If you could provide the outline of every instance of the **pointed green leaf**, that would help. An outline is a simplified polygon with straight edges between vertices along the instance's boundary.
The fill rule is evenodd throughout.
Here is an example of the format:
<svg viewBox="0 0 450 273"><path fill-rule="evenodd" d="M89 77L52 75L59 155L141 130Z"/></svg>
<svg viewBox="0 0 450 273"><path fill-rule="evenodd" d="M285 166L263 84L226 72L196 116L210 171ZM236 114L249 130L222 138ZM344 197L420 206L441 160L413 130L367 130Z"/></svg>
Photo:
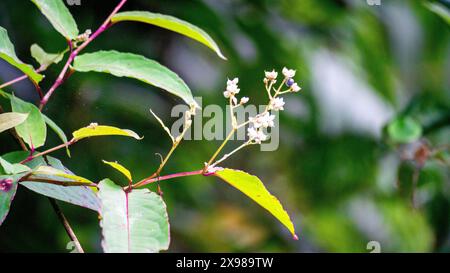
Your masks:
<svg viewBox="0 0 450 273"><path fill-rule="evenodd" d="M139 55L128 53L123 53L115 51L99 51L99 52L84 54L75 58L74 69L81 72L88 72L92 71L108 73L118 77L128 77L136 79L165 90L177 96L181 97L184 101L190 105L197 105L193 98L192 94L189 88L179 76L167 68L154 61Z"/></svg>
<svg viewBox="0 0 450 273"><path fill-rule="evenodd" d="M116 162L110 162L103 160L103 164L104 163L112 167L120 172L131 182L132 180L132 176L130 171L126 168L120 164Z"/></svg>
<svg viewBox="0 0 450 273"><path fill-rule="evenodd" d="M5 158L0 157L0 174L17 174L31 171L31 169L25 165L24 165L17 163L11 163L4 159Z"/></svg>
<svg viewBox="0 0 450 273"><path fill-rule="evenodd" d="M17 182L19 178L20 177L14 176L6 176L0 175L0 226L1 226L9 212L11 205L17 190Z"/></svg>
<svg viewBox="0 0 450 273"><path fill-rule="evenodd" d="M67 173L61 170L48 166L40 166L31 172L31 178L38 178L43 176L47 178L48 176L57 181L62 178L63 179L67 179L69 183L70 182L76 182L86 184L93 184L93 182L87 179L73 174Z"/></svg>
<svg viewBox="0 0 450 273"><path fill-rule="evenodd" d="M27 181L23 181L19 184L39 194L76 205L91 209L98 212L100 211L100 201L97 196L95 188L86 186L64 186L46 183ZM66 174L69 178L65 177L60 172L57 176L50 174L36 174L35 178L56 180L60 181L64 181L68 183L74 183L74 179L69 175L74 175L71 171L64 167L60 161L50 156L46 156L46 162L42 157L36 158L29 162L25 163L30 169L37 169L43 166L49 166L58 170ZM14 152L1 156L10 162L19 162L27 158L28 154L29 153L20 151L21 152Z"/></svg>
<svg viewBox="0 0 450 273"><path fill-rule="evenodd" d="M30 103L24 101L14 96L11 96L11 104L13 112L28 114L28 118L20 125L16 126L16 130L18 134L30 148L37 148L43 146L45 143L47 130L45 122L43 117L41 113L38 108L34 105Z"/></svg>
<svg viewBox="0 0 450 273"><path fill-rule="evenodd" d="M0 133L15 127L20 124L24 122L27 118L29 114L16 113L12 112L10 113L6 113L0 114Z"/></svg>
<svg viewBox="0 0 450 273"><path fill-rule="evenodd" d="M7 62L20 70L30 78L33 82L38 83L43 79L43 76L35 71L33 67L22 62L17 56L13 45L8 36L7 30L1 27L0 28L0 58L5 60Z"/></svg>
<svg viewBox="0 0 450 273"><path fill-rule="evenodd" d="M217 171L214 175L220 178L242 192L268 211L284 225L291 233L296 240L297 238L295 231L294 226L289 216L282 206L278 199L271 194L266 188L259 178L242 171L238 170L228 169L224 169Z"/></svg>
<svg viewBox="0 0 450 273"><path fill-rule="evenodd" d="M164 28L186 36L199 42L205 45L214 51L215 51L218 56L223 59L226 60L215 41L204 31L198 27L185 21L171 16L155 13L143 11L128 11L118 13L112 17L111 21L114 23L125 21L135 21L149 24Z"/></svg>
<svg viewBox="0 0 450 273"><path fill-rule="evenodd" d="M46 124L54 131L61 140L63 143L67 143L68 141L67 137L62 129L52 120L46 116L47 115L42 114ZM71 156L69 148L69 146L66 146L66 150L67 154L69 157Z"/></svg>
<svg viewBox="0 0 450 273"><path fill-rule="evenodd" d="M63 58L64 56L64 52L54 54L45 52L39 45L35 44L33 44L30 49L32 57L45 69L52 64L56 64L60 62Z"/></svg>
<svg viewBox="0 0 450 273"><path fill-rule="evenodd" d="M31 0L47 18L56 30L68 40L73 40L78 36L79 32L78 28L75 21L67 7L65 5L63 0Z"/></svg>
<svg viewBox="0 0 450 273"><path fill-rule="evenodd" d="M133 190L128 193L109 179L105 179L99 183L99 196L101 200L102 207L101 216L101 223L103 238L102 246L106 253L114 253L118 252L123 253L152 253L167 249L170 241L168 217L165 204L160 196L146 189Z"/></svg>
<svg viewBox="0 0 450 273"><path fill-rule="evenodd" d="M141 140L142 138L134 132L130 130L126 129L122 129L115 127L110 126L98 125L95 123L90 123L92 124L88 126L80 129L72 133L75 140L80 140L84 138L97 136L101 136L118 135L123 136L132 137L136 139Z"/></svg>
<svg viewBox="0 0 450 273"><path fill-rule="evenodd" d="M448 24L450 24L450 9L445 6L441 4L437 3L431 3L427 2L423 4L428 8L428 9L436 14L442 18Z"/></svg>

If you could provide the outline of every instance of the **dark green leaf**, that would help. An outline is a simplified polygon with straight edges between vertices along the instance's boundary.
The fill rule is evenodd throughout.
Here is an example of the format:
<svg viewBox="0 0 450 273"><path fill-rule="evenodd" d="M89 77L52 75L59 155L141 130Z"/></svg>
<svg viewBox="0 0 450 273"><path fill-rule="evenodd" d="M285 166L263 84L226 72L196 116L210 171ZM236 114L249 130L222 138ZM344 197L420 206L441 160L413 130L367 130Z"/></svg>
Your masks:
<svg viewBox="0 0 450 273"><path fill-rule="evenodd" d="M92 71L109 73L118 77L128 77L136 79L163 89L182 98L187 103L190 105L196 104L189 88L179 76L167 68L154 61L139 55L128 53L123 53L115 51L98 51L100 52L90 53L78 56L75 60L74 65L74 70L82 72L88 72Z"/></svg>

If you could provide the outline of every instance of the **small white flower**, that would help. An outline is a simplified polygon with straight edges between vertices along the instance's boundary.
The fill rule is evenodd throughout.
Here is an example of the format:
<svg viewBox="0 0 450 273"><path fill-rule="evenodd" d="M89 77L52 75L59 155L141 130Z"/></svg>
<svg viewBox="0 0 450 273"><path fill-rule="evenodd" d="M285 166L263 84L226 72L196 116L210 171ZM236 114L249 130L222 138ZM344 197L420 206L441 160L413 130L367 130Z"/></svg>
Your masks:
<svg viewBox="0 0 450 273"><path fill-rule="evenodd" d="M227 85L226 91L231 92L229 93L235 94L239 93L240 90L237 85L231 84L233 85Z"/></svg>
<svg viewBox="0 0 450 273"><path fill-rule="evenodd" d="M240 101L240 104L246 104L249 100L249 98L247 97L242 97Z"/></svg>
<svg viewBox="0 0 450 273"><path fill-rule="evenodd" d="M275 111L284 110L284 107L285 103L283 98L275 98L270 102L269 109Z"/></svg>
<svg viewBox="0 0 450 273"><path fill-rule="evenodd" d="M287 69L285 66L282 70L282 72L286 79L287 78L293 78L295 76L296 72L296 70L291 69Z"/></svg>
<svg viewBox="0 0 450 273"><path fill-rule="evenodd" d="M261 142L266 140L267 138L267 137L262 130L258 130L252 127L251 127L247 129L248 133L249 134L247 134L251 141L253 141L258 144L261 144Z"/></svg>
<svg viewBox="0 0 450 273"><path fill-rule="evenodd" d="M301 89L300 85L299 87L297 83L293 83L290 88L291 91L296 92L300 91Z"/></svg>
<svg viewBox="0 0 450 273"><path fill-rule="evenodd" d="M232 79L234 80L229 80L228 78L227 82L227 86L230 85L237 85L239 81L239 79L237 78Z"/></svg>
<svg viewBox="0 0 450 273"><path fill-rule="evenodd" d="M255 116L257 117L252 117L249 119L250 121L256 129L257 128L263 127L265 128L270 127L274 127L274 122L275 116L270 114L271 113L265 112L267 113L260 115L262 114Z"/></svg>
<svg viewBox="0 0 450 273"><path fill-rule="evenodd" d="M268 80L272 81L276 79L278 75L278 73L274 70L270 71L265 71L265 76Z"/></svg>
<svg viewBox="0 0 450 273"><path fill-rule="evenodd" d="M237 79L239 78L235 78L232 80L227 79L227 84L226 91L223 92L225 98L227 98L234 97L238 92L239 94L240 89L239 89L237 84L239 80Z"/></svg>
<svg viewBox="0 0 450 273"><path fill-rule="evenodd" d="M267 112L263 115L263 119L262 126L265 128L269 127L273 127L275 126L274 123L275 115L272 115L268 112Z"/></svg>

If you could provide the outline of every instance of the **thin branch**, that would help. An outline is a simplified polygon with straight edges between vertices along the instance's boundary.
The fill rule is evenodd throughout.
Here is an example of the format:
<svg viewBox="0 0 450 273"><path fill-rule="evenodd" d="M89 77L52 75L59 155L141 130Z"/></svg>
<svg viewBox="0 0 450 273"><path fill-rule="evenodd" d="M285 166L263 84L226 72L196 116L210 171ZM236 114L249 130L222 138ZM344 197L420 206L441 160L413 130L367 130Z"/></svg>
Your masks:
<svg viewBox="0 0 450 273"><path fill-rule="evenodd" d="M203 169L201 170L186 172L182 172L159 177L149 178L144 179L133 185L133 188L142 187L155 182L181 177L191 176L203 174L205 176L211 175L211 173L204 173Z"/></svg>
<svg viewBox="0 0 450 273"><path fill-rule="evenodd" d="M54 147L42 152L32 155L20 162L22 164L30 161L34 159L35 158L46 155L53 152L67 147L77 142L75 139L72 139L72 140Z"/></svg>
<svg viewBox="0 0 450 273"><path fill-rule="evenodd" d="M43 109L56 89L64 82L66 78L66 74L71 64L79 53L98 36L111 26L111 19L120 9L126 2L128 0L121 0L121 1L100 27L85 41L79 46L76 50L72 51L66 63L63 68L58 77L45 95L41 100L39 108Z"/></svg>
<svg viewBox="0 0 450 273"><path fill-rule="evenodd" d="M84 253L84 251L77 237L73 231L67 219L62 212L59 206L55 200L51 198L48 198L53 208L61 222L62 222L65 229L68 235L74 243L78 253Z"/></svg>

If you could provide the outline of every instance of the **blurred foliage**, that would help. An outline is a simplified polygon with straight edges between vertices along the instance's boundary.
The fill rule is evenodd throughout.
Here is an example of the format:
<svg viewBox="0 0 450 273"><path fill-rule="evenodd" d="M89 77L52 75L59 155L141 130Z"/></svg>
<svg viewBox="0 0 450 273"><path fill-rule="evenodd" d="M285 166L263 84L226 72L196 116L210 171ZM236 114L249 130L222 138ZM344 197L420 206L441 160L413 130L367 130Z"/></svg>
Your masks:
<svg viewBox="0 0 450 273"><path fill-rule="evenodd" d="M87 52L110 49L141 54L165 64L184 78L196 96L202 96L203 105L214 104L224 105L222 91L227 77L240 77L241 92L255 104L263 103L262 71L287 66L296 69L303 88L302 94L289 99L281 118L280 147L276 152L261 152L255 146L233 157L225 165L242 169L259 176L270 191L282 201L298 228L300 240L296 241L267 213L230 187L212 178L188 177L161 183L171 220L172 240L170 252L190 251L365 252L368 241L380 241L382 252L450 252L449 136L450 132L450 27L444 19L424 6L424 1L382 1L382 6L368 6L364 0L299 0L159 1L133 0L126 4L125 10L147 10L177 16L201 27L216 40L229 61L224 62L204 47L179 35L142 24L124 23L111 28L87 48ZM170 124L170 108L182 101L134 81L105 75L75 73L65 85L56 92L46 111L67 133L93 122L129 128L146 137L142 142L113 138L92 139L73 146L71 160L62 151L55 153L72 171L93 180L108 177L126 183L116 172L101 162L118 160L133 171L137 179L150 175L159 164L157 153L165 153L171 142L148 112L150 107ZM0 228L0 251L30 252L66 252L67 237L46 199L20 187L8 219ZM65 48L65 42L52 28L30 1L5 0L0 2L0 25L7 29L21 59L32 64L29 47L36 42L51 53ZM164 173L198 169L217 147L217 141L184 141ZM87 251L101 251L97 214L84 209L62 204L66 214ZM69 7L82 31L99 26L112 9L115 1L82 1L82 5ZM411 143L399 143L389 135L388 124L400 118L414 119L422 129L422 139ZM23 82L6 89L30 101L36 101L33 85ZM19 72L0 61L0 80L4 82L17 76ZM0 138L0 154L8 152L16 143L5 133ZM61 68L61 63L50 68L42 87L46 91ZM49 144L59 144L57 137L50 134ZM450 8L449 1L440 0L441 7ZM335 85L340 87L337 94L332 92Z"/></svg>

